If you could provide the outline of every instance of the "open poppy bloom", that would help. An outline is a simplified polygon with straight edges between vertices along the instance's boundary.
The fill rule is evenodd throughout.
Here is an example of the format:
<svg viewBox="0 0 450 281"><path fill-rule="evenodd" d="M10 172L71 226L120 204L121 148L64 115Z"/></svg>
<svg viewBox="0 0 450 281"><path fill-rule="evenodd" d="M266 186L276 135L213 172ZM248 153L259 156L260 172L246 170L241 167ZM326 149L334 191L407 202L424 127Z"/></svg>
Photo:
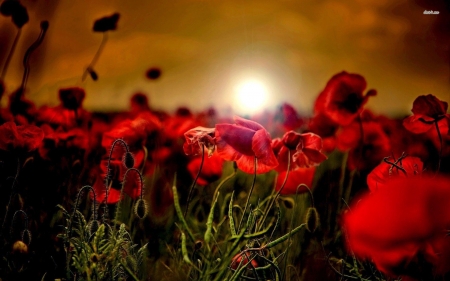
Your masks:
<svg viewBox="0 0 450 281"><path fill-rule="evenodd" d="M350 210L345 213L343 219L343 227L348 237L348 247L358 258L371 260L379 270L390 276L398 276L405 275L417 278L425 273L420 271L421 266L425 263L431 266L434 274L444 274L450 270L450 237L446 235L450 220L450 209L448 205L450 198L450 180L446 178L421 176L422 177L398 177L386 183L386 188L380 188L375 192L367 194L358 200L354 200ZM432 280L427 278L420 280Z"/></svg>
<svg viewBox="0 0 450 281"><path fill-rule="evenodd" d="M272 142L272 147L277 157L279 164L276 171L286 171L288 168L288 164L290 161L290 171L299 168L306 168L316 166L328 158L321 151L323 146L321 137L315 134L311 133L300 134L293 131L289 131L284 135L282 139L274 139ZM290 151L290 159L288 159L289 153Z"/></svg>
<svg viewBox="0 0 450 281"><path fill-rule="evenodd" d="M435 123L439 123L438 124L441 134L447 134L449 130L450 124L450 114L447 115L448 103L440 100L433 95L429 94L430 95L423 95L418 97L414 100L412 109L413 115L408 117L403 120L403 124L405 128L412 132L417 134L424 133L436 126Z"/></svg>
<svg viewBox="0 0 450 281"><path fill-rule="evenodd" d="M407 177L411 177L422 174L423 168L423 164L419 157L411 157L403 155L397 159L392 159L392 157L386 157L383 162L376 167L367 177L367 182L368 186L371 191L375 191L381 188L385 188L390 180L400 177L406 178Z"/></svg>
<svg viewBox="0 0 450 281"><path fill-rule="evenodd" d="M40 128L33 125L24 125L18 126L13 122L6 122L0 126L0 149L7 151L18 151L29 152L34 150L38 148L41 144L44 137L44 132Z"/></svg>
<svg viewBox="0 0 450 281"><path fill-rule="evenodd" d="M284 186L280 194L283 195L292 195L304 193L308 191L305 186L300 186L302 183L310 188L312 187L316 167L313 167L307 168L299 168L289 172L288 177ZM287 171L283 171L278 174L275 190L279 191L281 188L285 179Z"/></svg>
<svg viewBox="0 0 450 281"><path fill-rule="evenodd" d="M363 76L356 74L351 74L344 71L333 76L328 82L324 90L319 95L315 103L314 109L315 115L323 114L336 124L343 126L349 125L358 115L363 110L363 106L367 103L369 96L376 96L376 91L372 89L368 91L365 96L363 93L367 85L366 81Z"/></svg>
<svg viewBox="0 0 450 281"><path fill-rule="evenodd" d="M183 146L183 149L186 155L197 155L202 154L202 146L206 147L208 153L208 157L212 155L215 149L215 145L214 134L215 128L207 128L198 126L184 133L184 136L186 141Z"/></svg>
<svg viewBox="0 0 450 281"><path fill-rule="evenodd" d="M247 173L255 173L255 157L257 160L256 174L265 173L277 167L278 166L278 162L271 148L271 139L269 133L259 124L255 122L236 116L234 118L236 124L217 124L215 128L215 134L217 150L218 153L223 159L231 161L236 161L238 168Z"/></svg>

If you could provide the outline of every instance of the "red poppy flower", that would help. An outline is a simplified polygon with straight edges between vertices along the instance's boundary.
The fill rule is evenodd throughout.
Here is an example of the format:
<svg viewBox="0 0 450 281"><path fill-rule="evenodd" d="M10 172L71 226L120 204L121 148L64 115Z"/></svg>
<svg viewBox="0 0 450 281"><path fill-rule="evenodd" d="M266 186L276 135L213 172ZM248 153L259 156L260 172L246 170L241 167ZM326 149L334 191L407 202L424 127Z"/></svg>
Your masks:
<svg viewBox="0 0 450 281"><path fill-rule="evenodd" d="M422 174L423 168L423 164L420 158L403 155L397 159L392 159L392 157L386 157L384 162L380 164L368 175L367 179L367 183L370 190L374 191L381 188L385 188L387 186L388 182L395 178L402 177L411 177Z"/></svg>
<svg viewBox="0 0 450 281"><path fill-rule="evenodd" d="M122 187L122 183L124 183L124 193L133 199L135 199L139 197L141 193L141 184L139 176L134 172L128 172L126 178L124 178L127 170L123 163L122 159L111 159L110 164L111 176L110 187L108 191L108 195L107 204L115 204L119 202L120 198L120 194ZM101 161L100 166L100 172L99 172L93 187L96 194L96 200L99 202L103 202L105 198L106 194L105 181L107 165L107 159ZM134 163L134 168L139 169L144 161L144 151L140 151L133 154L135 162Z"/></svg>
<svg viewBox="0 0 450 281"><path fill-rule="evenodd" d="M205 186L219 179L222 175L223 159L216 154L209 157L205 154L203 158L204 160L203 166L197 181L197 184ZM189 162L187 168L193 178L195 178L199 170L201 162L201 157L196 157Z"/></svg>
<svg viewBox="0 0 450 281"><path fill-rule="evenodd" d="M425 96L423 95L418 97L414 100L412 109L413 115L408 117L403 120L403 124L405 128L412 132L417 134L424 133L431 129L435 127L435 124L437 121L441 131L441 134L447 134L449 130L450 124L450 114L446 114L448 107L448 103L441 100L430 94Z"/></svg>
<svg viewBox="0 0 450 281"><path fill-rule="evenodd" d="M321 152L322 148L322 140L319 136L312 133L299 134L293 131L289 131L284 135L282 140L276 139L272 140L272 146L277 158L279 165L277 171L287 171L289 160L290 162L290 169L293 170L299 168L305 168L319 165L322 162L328 158ZM290 160L288 156L290 150Z"/></svg>
<svg viewBox="0 0 450 281"><path fill-rule="evenodd" d="M87 132L79 128L75 128L68 131L58 130L54 130L47 124L43 124L41 128L45 134L42 144L39 148L39 152L40 156L44 159L50 160L52 158L57 158L62 156L59 154L51 153L57 149L61 149L59 153L66 151L69 149L76 148L77 150L81 150L86 151L89 147L89 137Z"/></svg>
<svg viewBox="0 0 450 281"><path fill-rule="evenodd" d="M202 154L202 146L205 146L207 150L209 156L211 156L215 149L215 145L214 134L215 128L207 128L199 126L188 131L184 133L185 139L186 141L183 146L183 149L186 155L197 155Z"/></svg>
<svg viewBox="0 0 450 281"><path fill-rule="evenodd" d="M450 182L448 178L422 176L422 177L395 178L386 183L386 187L364 196L351 205L351 209L343 216L343 225L348 237L348 247L358 258L372 260L379 270L391 276L408 275L414 278L420 262L422 266L424 261L433 266L434 274L442 274L450 270L450 239L446 234L450 221L450 209L448 205L450 198Z"/></svg>
<svg viewBox="0 0 450 281"><path fill-rule="evenodd" d="M342 128L336 133L337 144L337 148L343 151L347 151L350 150L349 155L348 164L350 169L356 169L363 170L372 169L379 164L385 156L390 154L391 150L390 142L388 137L380 124L374 121L363 121L361 126L357 121L348 126ZM362 126L363 137L361 141L361 127Z"/></svg>
<svg viewBox="0 0 450 281"><path fill-rule="evenodd" d="M308 191L306 187L303 186L299 187L300 184L304 184L310 188L312 188L313 181L316 167L312 167L308 168L299 168L289 172L287 180L280 194L283 195L292 195L304 193ZM283 171L278 174L276 185L275 187L276 191L279 191L285 179L287 171ZM299 186L298 191L296 190Z"/></svg>
<svg viewBox="0 0 450 281"><path fill-rule="evenodd" d="M18 151L29 152L38 148L41 144L44 137L44 132L40 128L33 125L26 125L18 126L13 122L6 122L0 126L0 149L8 151Z"/></svg>
<svg viewBox="0 0 450 281"><path fill-rule="evenodd" d="M273 169L278 166L278 162L271 148L271 139L269 133L258 123L235 116L234 120L236 124L217 124L215 128L215 135L218 154L225 160L236 161L238 168L247 173L254 173L254 161L256 156L257 162L257 167L256 174L265 173Z"/></svg>
<svg viewBox="0 0 450 281"><path fill-rule="evenodd" d="M280 120L285 130L288 131L297 129L303 124L303 120L302 120L293 106L287 103L283 103L283 104L280 109L279 116L276 116L282 120Z"/></svg>
<svg viewBox="0 0 450 281"><path fill-rule="evenodd" d="M376 95L376 91L372 89L367 92L365 96L363 94L367 84L363 76L356 74L350 74L344 71L333 76L328 82L324 90L319 95L315 103L314 111L316 115L322 113L328 117L332 121L336 124L343 126L349 125L358 115L362 111L363 107L367 102L369 97Z"/></svg>

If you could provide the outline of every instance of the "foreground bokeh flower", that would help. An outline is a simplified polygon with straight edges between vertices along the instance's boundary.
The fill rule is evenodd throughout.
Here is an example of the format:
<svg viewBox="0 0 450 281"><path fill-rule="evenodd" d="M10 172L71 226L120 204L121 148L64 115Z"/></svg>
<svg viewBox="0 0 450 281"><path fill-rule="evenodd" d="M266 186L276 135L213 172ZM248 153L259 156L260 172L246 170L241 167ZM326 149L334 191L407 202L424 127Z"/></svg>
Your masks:
<svg viewBox="0 0 450 281"><path fill-rule="evenodd" d="M269 134L263 126L253 121L236 116L234 119L236 124L217 124L215 128L215 135L218 154L225 160L236 161L238 168L247 173L254 173L254 168L255 156L257 160L257 166L256 173L259 174L268 172L278 166L278 162L271 148L271 139Z"/></svg>
<svg viewBox="0 0 450 281"><path fill-rule="evenodd" d="M380 271L391 276L398 276L405 275L416 278L424 273L418 271L420 263L422 266L424 262L432 266L434 274L444 274L450 270L450 237L446 235L450 222L450 209L448 203L450 199L450 179L441 177L432 177L423 176L419 177L396 178L386 183L386 187L365 195L354 201L349 210L343 217L343 227L348 237L348 249L354 252L358 258L372 261Z"/></svg>
<svg viewBox="0 0 450 281"><path fill-rule="evenodd" d="M371 191L375 191L380 188L385 188L391 180L399 177L403 178L416 176L422 174L423 170L423 162L417 157L412 157L403 155L396 159L391 157L386 157L383 162L371 171L367 178L367 182L368 186Z"/></svg>

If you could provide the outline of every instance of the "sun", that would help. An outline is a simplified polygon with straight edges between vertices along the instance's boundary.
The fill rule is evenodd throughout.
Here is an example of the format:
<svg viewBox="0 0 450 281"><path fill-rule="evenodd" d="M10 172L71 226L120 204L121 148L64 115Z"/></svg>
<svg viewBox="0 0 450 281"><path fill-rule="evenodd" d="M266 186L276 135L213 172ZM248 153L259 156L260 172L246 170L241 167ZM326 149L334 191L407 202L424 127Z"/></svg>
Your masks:
<svg viewBox="0 0 450 281"><path fill-rule="evenodd" d="M267 104L268 96L268 92L267 88L261 81L255 80L247 80L237 85L235 98L236 102L237 110L243 113L252 114L260 110Z"/></svg>

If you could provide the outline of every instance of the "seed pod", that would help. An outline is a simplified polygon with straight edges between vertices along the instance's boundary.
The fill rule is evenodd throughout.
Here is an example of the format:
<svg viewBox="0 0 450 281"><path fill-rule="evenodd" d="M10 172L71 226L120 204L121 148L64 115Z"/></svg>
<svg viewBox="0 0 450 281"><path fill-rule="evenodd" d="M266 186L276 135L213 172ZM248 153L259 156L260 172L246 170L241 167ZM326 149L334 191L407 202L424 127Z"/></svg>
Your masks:
<svg viewBox="0 0 450 281"><path fill-rule="evenodd" d="M126 152L123 158L123 160L125 167L129 169L134 167L134 159L133 155L130 152Z"/></svg>
<svg viewBox="0 0 450 281"><path fill-rule="evenodd" d="M194 248L196 251L201 249L203 245L203 241L199 240L197 240L194 245Z"/></svg>
<svg viewBox="0 0 450 281"><path fill-rule="evenodd" d="M91 236L96 233L100 225L98 220L93 220L89 222L88 230L89 236Z"/></svg>
<svg viewBox="0 0 450 281"><path fill-rule="evenodd" d="M306 216L306 228L310 233L314 233L317 228L320 224L320 221L318 213L316 209L317 208L311 207L309 208L308 208Z"/></svg>
<svg viewBox="0 0 450 281"><path fill-rule="evenodd" d="M30 245L31 241L31 232L27 229L25 229L22 233L22 242L23 242L28 246Z"/></svg>
<svg viewBox="0 0 450 281"><path fill-rule="evenodd" d="M146 203L143 199L139 198L135 205L134 210L135 215L140 219L141 219L145 218L148 213L148 208Z"/></svg>
<svg viewBox="0 0 450 281"><path fill-rule="evenodd" d="M28 253L28 247L25 243L20 240L19 240L15 242L12 247L12 253L15 254L24 254Z"/></svg>

